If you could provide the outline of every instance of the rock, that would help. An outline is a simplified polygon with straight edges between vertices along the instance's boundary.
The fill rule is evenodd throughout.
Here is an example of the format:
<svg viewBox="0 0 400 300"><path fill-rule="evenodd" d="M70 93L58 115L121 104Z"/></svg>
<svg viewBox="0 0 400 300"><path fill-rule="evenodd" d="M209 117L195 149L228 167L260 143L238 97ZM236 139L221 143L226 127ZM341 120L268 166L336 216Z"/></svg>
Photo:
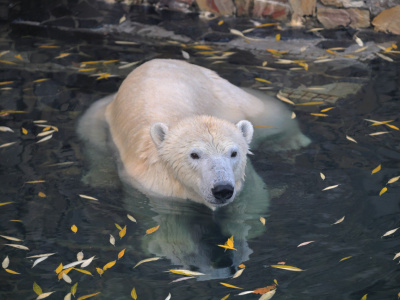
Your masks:
<svg viewBox="0 0 400 300"><path fill-rule="evenodd" d="M258 17L263 17L268 16L273 18L274 19L280 20L287 19L290 11L290 6L286 0L254 0L253 16Z"/></svg>
<svg viewBox="0 0 400 300"><path fill-rule="evenodd" d="M250 0L234 0L236 8L236 12L237 16L249 16L250 12L250 4L253 2Z"/></svg>
<svg viewBox="0 0 400 300"><path fill-rule="evenodd" d="M198 6L201 11L207 11L215 13L221 15L233 15L235 11L235 7L232 0L196 0L196 2Z"/></svg>
<svg viewBox="0 0 400 300"><path fill-rule="evenodd" d="M388 32L395 34L400 35L400 5L389 9L387 9L383 11L377 16L373 19L372 24L375 28L375 30L379 31Z"/></svg>
<svg viewBox="0 0 400 300"><path fill-rule="evenodd" d="M317 10L317 17L319 21L325 28L329 29L336 28L340 26L349 26L355 28L364 28L370 26L370 15L368 10L357 9L355 8L346 9L326 8L322 7Z"/></svg>
<svg viewBox="0 0 400 300"><path fill-rule="evenodd" d="M305 16L315 15L316 1L317 0L289 0L291 6L293 10L293 14L295 14L298 16Z"/></svg>
<svg viewBox="0 0 400 300"><path fill-rule="evenodd" d="M382 12L384 10L399 5L399 0L371 0L370 6L370 10L372 15L375 16Z"/></svg>
<svg viewBox="0 0 400 300"><path fill-rule="evenodd" d="M365 2L366 1L356 0L321 0L321 1L324 5L340 7L351 8L362 8L360 7L366 8L368 7Z"/></svg>

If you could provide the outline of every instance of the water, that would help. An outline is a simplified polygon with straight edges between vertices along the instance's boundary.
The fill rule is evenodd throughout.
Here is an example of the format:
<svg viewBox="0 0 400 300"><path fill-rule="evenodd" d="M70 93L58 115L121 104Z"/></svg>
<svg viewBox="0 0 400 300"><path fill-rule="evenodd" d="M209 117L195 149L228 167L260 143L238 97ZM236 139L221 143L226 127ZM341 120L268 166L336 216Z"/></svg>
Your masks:
<svg viewBox="0 0 400 300"><path fill-rule="evenodd" d="M115 91L132 68L119 69L120 61L132 62L145 61L155 57L182 58L181 44L150 40L133 45L119 45L110 40L71 39L71 35L54 39L24 35L18 31L3 33L0 45L2 51L10 50L0 58L16 64L0 63L0 82L14 81L1 87L1 110L17 110L26 112L2 114L0 126L11 127L15 132L0 132L0 145L11 142L17 143L1 149L1 203L13 202L0 207L0 234L23 239L23 243L1 239L0 260L10 258L9 270L17 271L19 275L0 271L0 299L32 299L37 296L32 289L33 282L37 282L44 292L55 291L48 299L62 299L70 290L71 285L59 279L54 271L61 262L65 265L76 260L76 254L82 250L86 258L97 256L87 269L93 276L86 275L74 270L69 273L73 284L78 281L77 296L101 292L96 299L129 299L132 288L136 289L139 299L165 299L170 292L173 299L220 299L229 293L231 298L241 291L222 286L220 282L230 283L247 291L273 284L275 278L279 285L274 299L360 299L367 293L369 299L396 299L399 292L400 272L393 255L400 251L399 232L383 237L384 233L400 226L398 193L399 183L385 185L389 179L400 175L399 131L384 125L373 126L363 119L394 120L391 124L399 127L400 65L377 58L358 65L347 65L339 60L325 64L310 64L309 70L290 70L293 65L279 65L271 54L239 51L225 59L208 59L201 49L184 48L190 55L191 62L213 69L233 83L245 87L263 88L270 87L273 94L284 88L296 89L301 85L316 86L340 82L350 82L360 87L359 92L319 106L295 106L294 110L304 133L313 140L311 145L299 151L273 153L263 149L254 149L251 159L256 170L268 187L271 198L264 231L238 245L242 247L243 261L235 261L233 253L216 247L230 237L221 231L224 217L192 204L187 208L190 212L181 217L172 209L165 211L154 209L144 196L115 181L115 174L110 174L110 181L99 187L91 187L82 181L88 169L88 162L83 145L77 137L76 126L79 116L96 100ZM204 257L192 257L194 271L207 264L226 270L213 279L170 282L182 276L165 271L180 268L178 255L133 267L139 261L170 250L175 233L161 227L163 223L177 222L189 231L187 245L195 245L194 253L204 253ZM58 128L50 140L40 143L36 135L43 130L37 124L47 124ZM108 61L95 64L96 71L78 72L80 61ZM33 260L26 256L53 252L57 253L32 268ZM295 272L269 267L280 262L301 268L304 272ZM144 234L146 230L160 223L159 240ZM236 279L226 278L236 271L239 263L247 265L242 275ZM100 277L96 270L115 259L117 263ZM326 117L311 116L326 107L334 107ZM126 234L121 240L115 223L128 229ZM266 70L258 67L266 60L277 70ZM29 251L12 248L6 243L19 244L29 247ZM97 80L97 73L109 73L116 76ZM257 83L254 78L269 79L273 84ZM99 201L80 198L79 194L97 197ZM390 133L374 136L368 134L383 130ZM372 170L380 164L383 170L371 175ZM109 244L110 234L116 238L116 246ZM241 296L245 299L258 299L260 295ZM126 254L117 261L117 254L124 249ZM305 241L315 241L303 247L296 247ZM386 186L389 190L379 197L379 192ZM134 216L138 223L130 221L126 214ZM72 224L78 226L77 234L71 231ZM335 185L339 187L322 192L326 187ZM54 45L58 48L41 48L42 45ZM27 181L46 180L42 183L27 183ZM56 58L62 53L71 53L67 56ZM334 225L342 216L345 221ZM327 177L321 180L320 171ZM346 136L353 138L357 143L350 141ZM33 123L44 119L46 123ZM93 68L90 63L84 68Z"/></svg>

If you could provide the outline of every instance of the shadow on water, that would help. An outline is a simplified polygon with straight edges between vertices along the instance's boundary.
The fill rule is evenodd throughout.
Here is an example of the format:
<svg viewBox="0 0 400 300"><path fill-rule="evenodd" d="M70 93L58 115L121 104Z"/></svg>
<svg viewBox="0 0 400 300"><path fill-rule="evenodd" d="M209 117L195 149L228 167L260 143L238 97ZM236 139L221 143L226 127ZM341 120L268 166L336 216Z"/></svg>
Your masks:
<svg viewBox="0 0 400 300"><path fill-rule="evenodd" d="M191 62L216 70L221 75L239 86L261 88L254 78L265 78L275 83L273 92L286 88L296 89L302 84L313 87L346 80L361 86L355 94L338 98L317 108L294 106L303 131L314 141L309 147L295 153L271 153L264 149L253 149L252 163L272 193L265 229L261 223L248 227L249 234L257 225L266 230L262 234L235 240L238 252L225 251L215 245L224 243L230 235L222 227L228 216L222 212L213 214L205 208L192 204L166 210L158 203L149 203L146 197L116 182L96 188L86 185L82 181L88 163L82 145L76 134L76 119L96 100L117 90L123 79L132 68L120 69L116 63L103 63L96 66L96 73L118 74L98 81L95 74L76 71L82 61L118 60L127 62L145 61L154 57L181 58L181 46L146 43L132 46L109 44L107 42L94 44L4 34L0 43L1 49L10 51L1 58L18 63L0 66L0 82L13 81L2 86L0 110L25 111L25 113L1 113L0 126L10 127L14 132L1 132L0 144L17 142L11 146L0 149L1 203L13 202L0 207L0 234L23 239L30 252L5 246L6 243L19 244L3 238L0 246L0 261L7 256L11 259L8 268L22 274L14 275L0 271L0 299L33 298L32 283L37 282L45 292L56 291L55 298L61 298L70 291L70 285L58 280L54 271L61 262L65 265L76 260L76 254L82 250L86 258L96 255L96 260L87 268L94 276L72 271L69 274L74 282L79 282L77 296L100 292L99 299L128 299L132 288L135 287L140 299L165 299L169 292L177 299L220 299L228 293L238 293L219 284L221 279L197 280L169 283L180 276L165 271L182 267L206 273L215 272L213 278L224 278L223 281L250 290L272 284L275 278L279 284L276 299L359 299L368 293L368 299L396 299L399 291L400 273L394 254L400 251L399 232L386 237L382 234L399 226L398 182L386 185L389 179L400 175L399 131L385 125L372 126L364 119L393 120L392 124L398 127L400 114L400 69L398 64L374 59L363 67L339 67L333 63L325 66L316 65L306 73L280 66L274 72L258 68L265 58L241 50L217 64L191 52ZM50 140L36 144L44 127L39 125L58 127ZM108 262L117 260L117 253L126 248L125 255L100 277L94 267L101 268ZM26 256L54 252L57 253L31 269L34 259L27 259ZM305 270L302 273L276 269L269 266L284 262ZM158 261L144 264L134 269L133 266L142 259L157 255L164 257ZM236 279L228 279L244 261L246 267L242 275ZM174 224L171 227L161 226L155 234L145 235L146 230L158 224ZM310 116L324 108L334 107L326 117ZM127 234L121 240L115 224L127 226ZM372 176L370 171L381 164L382 170ZM77 195L88 195L99 199L99 201L85 199ZM309 246L297 247L301 242L313 241ZM115 246L110 244L110 233L116 238ZM57 45L59 48L40 48L41 45ZM75 224L79 228L75 235L70 229ZM385 185L389 189L379 197L379 193ZM387 131L385 134L372 136L369 133ZM258 299L255 295L243 296L244 299ZM325 187L339 185L338 187L324 192ZM70 53L68 56L56 58L60 53ZM136 223L129 220L127 214L134 216ZM28 183L29 181L46 180L40 183ZM321 171L327 177L323 181L320 176ZM331 225L343 217L343 222ZM47 120L43 123L35 123L38 120ZM357 143L351 141L346 136L353 138Z"/></svg>

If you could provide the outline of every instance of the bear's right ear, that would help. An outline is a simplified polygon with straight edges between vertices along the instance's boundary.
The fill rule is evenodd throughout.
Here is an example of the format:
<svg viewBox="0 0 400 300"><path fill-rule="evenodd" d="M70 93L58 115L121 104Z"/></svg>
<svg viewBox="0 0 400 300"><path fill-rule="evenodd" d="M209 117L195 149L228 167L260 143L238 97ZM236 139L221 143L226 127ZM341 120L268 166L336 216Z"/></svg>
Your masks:
<svg viewBox="0 0 400 300"><path fill-rule="evenodd" d="M157 148L160 148L162 143L163 142L168 131L168 127L166 124L162 123L156 123L151 126L150 133L151 136L153 141Z"/></svg>

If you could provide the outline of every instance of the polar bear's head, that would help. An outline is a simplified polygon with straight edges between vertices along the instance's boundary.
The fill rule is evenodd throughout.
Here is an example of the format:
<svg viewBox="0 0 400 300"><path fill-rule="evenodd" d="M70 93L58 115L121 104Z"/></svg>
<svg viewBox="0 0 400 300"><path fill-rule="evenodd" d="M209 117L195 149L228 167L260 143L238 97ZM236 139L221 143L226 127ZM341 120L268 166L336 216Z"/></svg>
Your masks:
<svg viewBox="0 0 400 300"><path fill-rule="evenodd" d="M232 202L237 192L241 189L244 178L247 155L253 134L253 127L251 123L245 120L240 121L236 125L224 120L209 116L195 116L183 120L170 127L163 123L156 123L152 125L150 133L158 151L159 158L165 165L171 175L182 185L190 199L205 204L211 208L222 206Z"/></svg>

